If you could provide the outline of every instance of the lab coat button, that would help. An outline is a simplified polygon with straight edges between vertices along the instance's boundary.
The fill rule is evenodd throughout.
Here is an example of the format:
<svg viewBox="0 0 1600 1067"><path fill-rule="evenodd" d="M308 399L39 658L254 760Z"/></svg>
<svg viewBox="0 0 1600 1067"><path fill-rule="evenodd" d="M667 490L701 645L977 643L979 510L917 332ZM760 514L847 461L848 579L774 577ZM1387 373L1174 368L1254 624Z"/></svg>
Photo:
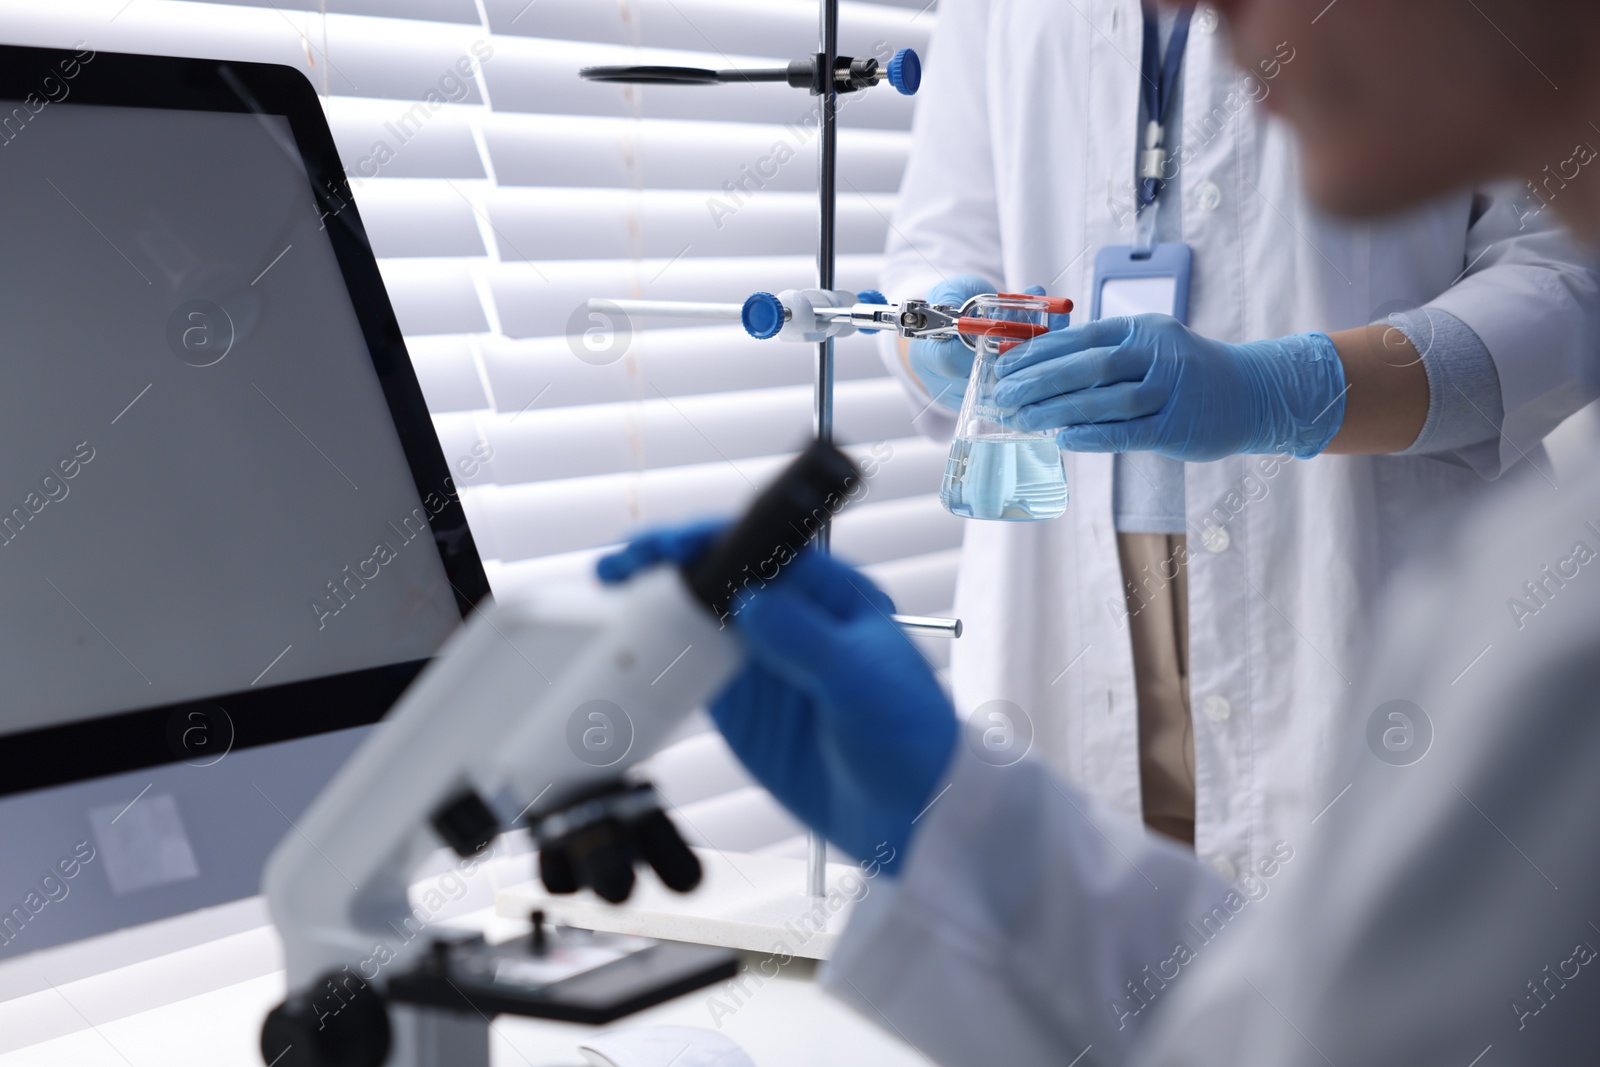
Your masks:
<svg viewBox="0 0 1600 1067"><path fill-rule="evenodd" d="M1225 552L1231 544L1231 538L1226 528L1221 526L1212 525L1206 527L1202 532L1201 541L1207 551L1215 554Z"/></svg>
<svg viewBox="0 0 1600 1067"><path fill-rule="evenodd" d="M1215 31L1219 22L1219 17L1215 8L1205 5L1198 8L1193 17L1193 27L1201 33L1209 34Z"/></svg>
<svg viewBox="0 0 1600 1067"><path fill-rule="evenodd" d="M1237 870L1234 864L1227 858L1223 856L1218 856L1211 861L1211 865L1218 875L1228 882L1233 882L1237 877Z"/></svg>
<svg viewBox="0 0 1600 1067"><path fill-rule="evenodd" d="M1207 696L1202 705L1203 712L1212 723L1221 723L1227 721L1231 715L1231 705L1228 700L1218 695Z"/></svg>
<svg viewBox="0 0 1600 1067"><path fill-rule="evenodd" d="M1212 180L1204 180L1196 185L1194 196L1196 204L1199 209L1206 212L1213 212L1220 206L1222 198L1221 188Z"/></svg>

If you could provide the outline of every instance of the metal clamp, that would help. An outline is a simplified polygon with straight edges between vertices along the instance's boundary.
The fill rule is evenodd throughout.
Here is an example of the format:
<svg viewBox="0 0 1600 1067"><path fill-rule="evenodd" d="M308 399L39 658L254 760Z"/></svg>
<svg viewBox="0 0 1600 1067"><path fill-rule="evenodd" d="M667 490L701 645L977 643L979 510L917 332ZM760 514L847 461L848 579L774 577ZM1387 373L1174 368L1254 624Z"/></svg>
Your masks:
<svg viewBox="0 0 1600 1067"><path fill-rule="evenodd" d="M584 68L579 72L582 79L598 82L631 84L682 85L777 82L808 90L814 96L823 95L827 87L819 72L826 68L827 59L821 52L808 58L794 61L781 68L712 69L688 67L644 65L601 66ZM884 66L875 58L835 57L833 61L833 92L847 93L869 88L886 81L901 95L914 95L920 87L921 73L920 59L914 49L900 49Z"/></svg>

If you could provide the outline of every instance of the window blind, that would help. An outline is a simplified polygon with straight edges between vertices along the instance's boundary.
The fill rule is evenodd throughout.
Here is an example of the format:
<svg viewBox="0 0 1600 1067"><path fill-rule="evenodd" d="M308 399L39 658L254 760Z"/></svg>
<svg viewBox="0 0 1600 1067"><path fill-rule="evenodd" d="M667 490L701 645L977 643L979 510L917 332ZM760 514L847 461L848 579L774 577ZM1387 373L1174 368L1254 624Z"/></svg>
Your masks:
<svg viewBox="0 0 1600 1067"><path fill-rule="evenodd" d="M778 66L815 48L817 7L808 0L169 0L7 0L4 26L9 43L212 57L286 64L304 72L321 99L497 595L591 573L595 557L641 526L736 509L810 436L814 347L749 339L737 325L639 321L612 329L585 310L590 297L741 301L748 293L814 285L816 234L816 100L783 84L637 87L583 83L581 65L657 63L709 67ZM867 568L906 613L947 614L951 606L960 526L936 501L945 449L915 437L906 400L880 364L874 338L859 335L837 342L836 439L877 466L865 499L837 520L835 551ZM908 149L912 102L885 87L841 98L838 281L843 289L873 288ZM657 781L684 815L688 836L723 848L795 850L798 830L735 768L717 738L706 734L658 758ZM841 3L841 52L886 58L900 46L925 51L937 14L918 0ZM922 643L937 664L949 653L940 642Z"/></svg>

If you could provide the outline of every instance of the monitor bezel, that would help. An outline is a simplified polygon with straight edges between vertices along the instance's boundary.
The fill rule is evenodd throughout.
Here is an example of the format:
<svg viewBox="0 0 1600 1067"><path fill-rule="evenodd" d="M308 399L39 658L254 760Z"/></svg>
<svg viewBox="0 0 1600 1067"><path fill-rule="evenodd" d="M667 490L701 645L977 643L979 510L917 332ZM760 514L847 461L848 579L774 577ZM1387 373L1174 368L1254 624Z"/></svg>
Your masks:
<svg viewBox="0 0 1600 1067"><path fill-rule="evenodd" d="M10 114L13 106L46 99L51 83L71 87L61 103L283 116L290 126L421 501L427 504L434 541L463 619L490 596L488 580L319 99L313 85L295 68L272 64L0 45L0 114ZM213 748L245 749L377 722L429 661L425 658L177 703L104 714L0 736L0 797L143 768L195 760L198 753L187 748L182 725L204 716Z"/></svg>

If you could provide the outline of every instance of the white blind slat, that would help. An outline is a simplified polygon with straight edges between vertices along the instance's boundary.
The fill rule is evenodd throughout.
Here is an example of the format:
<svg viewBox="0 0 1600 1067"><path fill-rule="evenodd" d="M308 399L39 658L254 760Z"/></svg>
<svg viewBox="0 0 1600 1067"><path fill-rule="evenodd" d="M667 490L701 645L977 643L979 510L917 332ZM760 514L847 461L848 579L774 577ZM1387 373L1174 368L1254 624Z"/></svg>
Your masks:
<svg viewBox="0 0 1600 1067"><path fill-rule="evenodd" d="M61 4L55 0L9 0L6 11L6 38L9 43L65 48L80 40L96 51L144 52L283 64L303 72L317 89L333 96L356 96L408 102L425 100L430 92L448 100L479 104L484 99L474 76L463 77L457 64L465 58L471 72L472 43L491 38L481 26L331 14L325 19L317 13L180 0L139 0L130 4L95 3Z"/></svg>
<svg viewBox="0 0 1600 1067"><path fill-rule="evenodd" d="M384 102L378 106L352 107L349 98L335 98L329 104L331 129L342 162L358 194L369 189L369 178L482 179L488 177L467 116L444 110L422 122L413 117L412 108L425 105Z"/></svg>
<svg viewBox="0 0 1600 1067"><path fill-rule="evenodd" d="M534 417L513 413L481 416L475 421L477 436L490 446L493 456L466 484L518 484L586 477L623 469L649 469L764 456L787 450L810 434L813 394L809 385L777 388L670 398L656 397L631 402L542 410ZM838 383L835 393L836 438L842 443L867 443L911 435L909 412L897 382L881 378Z"/></svg>
<svg viewBox="0 0 1600 1067"><path fill-rule="evenodd" d="M276 8L281 10L314 13L324 10L331 14L375 16L413 20L444 21L477 25L480 20L473 0L211 0L215 3Z"/></svg>
<svg viewBox="0 0 1600 1067"><path fill-rule="evenodd" d="M948 615L953 602L956 572L959 560L959 548L946 551L879 563L864 568L867 574L889 594L900 611L913 614ZM929 639L931 643L948 647L949 640Z"/></svg>
<svg viewBox="0 0 1600 1067"><path fill-rule="evenodd" d="M408 349L430 411L437 413L481 410L490 405L468 338L446 334L441 337L414 337L408 341Z"/></svg>
<svg viewBox="0 0 1600 1067"><path fill-rule="evenodd" d="M573 315L586 308L591 298L742 302L751 292L810 287L815 284L814 261L802 257L724 258L695 259L687 256L677 260L661 259L630 261L579 261L501 264L488 274L504 335L511 337L565 336ZM840 256L836 282L841 289L858 291L876 286L881 256Z"/></svg>
<svg viewBox="0 0 1600 1067"><path fill-rule="evenodd" d="M962 524L939 506L935 497L920 495L888 499L875 489L866 499L843 512L834 523L833 550L843 558L898 583L901 594L911 594L915 605L896 603L903 610L926 614L946 614L953 600L954 564L961 540ZM593 580L596 559L618 546L613 544L517 560L494 560L491 577L497 591L505 595L534 591L549 582ZM902 558L911 561L909 571L883 570L880 565L900 562ZM930 584L913 587L912 583L926 578Z"/></svg>
<svg viewBox="0 0 1600 1067"><path fill-rule="evenodd" d="M527 0L484 0L490 26L495 33L600 44L631 45L680 51L799 57L809 54L816 44L819 11L814 0L766 0L758 5L745 0L629 0L626 17L593 0L541 0L536 8L529 8ZM925 52L933 19L917 17L916 10L901 10L872 3L841 3L840 50L847 54L871 54L874 44L883 40Z"/></svg>
<svg viewBox="0 0 1600 1067"><path fill-rule="evenodd" d="M462 495L478 507L493 530L500 559L517 560L618 542L646 523L678 522L703 515L730 515L752 497L758 485L778 472L788 455L715 463L510 486L465 487ZM937 489L947 459L947 448L917 438L889 442L895 458L881 466L871 485L873 500L890 500L926 494ZM870 455L870 448L857 448L846 451Z"/></svg>
<svg viewBox="0 0 1600 1067"><path fill-rule="evenodd" d="M959 549L964 529L962 521L945 510L933 495L923 495L880 501L875 499L869 486L868 495L838 517L831 547L841 556L859 565L886 563L901 558Z"/></svg>
<svg viewBox="0 0 1600 1067"><path fill-rule="evenodd" d="M452 190L418 187L416 183L392 183L384 182L363 190L358 209L368 229L374 254L381 258L406 257L482 257L487 251L472 205Z"/></svg>
<svg viewBox="0 0 1600 1067"><path fill-rule="evenodd" d="M662 121L641 123L630 119L585 119L563 116L495 116L485 124L485 137L498 181L503 185L701 190L726 194L724 182L735 182L747 190L778 192L815 191L815 141L808 128L749 122ZM840 129L840 189L864 193L896 192L909 146L908 134ZM747 179L745 168L757 173L759 181Z"/></svg>
<svg viewBox="0 0 1600 1067"><path fill-rule="evenodd" d="M804 254L815 246L817 225L815 194L769 192L745 199L696 191L636 193L617 190L498 190L487 208L496 233L505 237L501 258L544 260L569 259L672 258L680 256L731 257ZM876 255L885 247L892 198L845 194L838 203L839 251L843 254Z"/></svg>
<svg viewBox="0 0 1600 1067"><path fill-rule="evenodd" d="M401 330L407 335L480 333L489 328L469 262L457 260L443 262L400 259L386 259L379 263Z"/></svg>
<svg viewBox="0 0 1600 1067"><path fill-rule="evenodd" d="M633 335L623 358L598 367L574 358L566 337L516 341L488 337L478 347L498 411L526 416L536 406L540 411L573 405L622 402L645 395L669 397L811 383L814 373L814 352L803 345L779 345L753 340L737 325L642 330ZM835 343L835 372L839 381L881 377L883 369L874 339L858 334Z"/></svg>

